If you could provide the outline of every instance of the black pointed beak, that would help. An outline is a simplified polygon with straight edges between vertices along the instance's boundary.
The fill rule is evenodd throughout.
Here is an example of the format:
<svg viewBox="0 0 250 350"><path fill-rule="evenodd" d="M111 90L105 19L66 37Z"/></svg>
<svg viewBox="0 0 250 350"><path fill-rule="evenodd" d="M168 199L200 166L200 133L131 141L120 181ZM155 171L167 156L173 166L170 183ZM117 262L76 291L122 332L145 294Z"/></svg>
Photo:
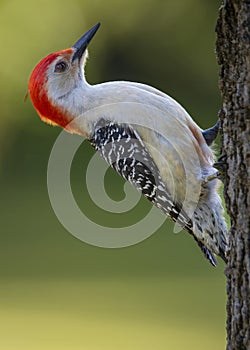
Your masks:
<svg viewBox="0 0 250 350"><path fill-rule="evenodd" d="M79 59L80 60L82 56L89 44L92 39L100 26L100 23L98 23L94 26L87 32L73 45L73 49L75 50L72 60L72 62L77 59Z"/></svg>

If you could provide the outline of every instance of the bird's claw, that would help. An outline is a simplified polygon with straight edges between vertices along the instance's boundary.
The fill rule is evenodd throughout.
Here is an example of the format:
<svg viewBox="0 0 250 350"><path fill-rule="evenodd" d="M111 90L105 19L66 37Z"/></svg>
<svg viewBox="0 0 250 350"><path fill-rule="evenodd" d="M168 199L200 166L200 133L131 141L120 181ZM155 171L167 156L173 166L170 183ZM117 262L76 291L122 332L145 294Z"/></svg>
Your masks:
<svg viewBox="0 0 250 350"><path fill-rule="evenodd" d="M220 178L220 176L219 171L216 171L216 172L208 176L203 179L202 184L203 187L209 182L216 179Z"/></svg>
<svg viewBox="0 0 250 350"><path fill-rule="evenodd" d="M225 178L225 175L227 170L226 155L223 155L219 157L218 161L213 164L213 167L217 169L218 171L218 177L222 182Z"/></svg>

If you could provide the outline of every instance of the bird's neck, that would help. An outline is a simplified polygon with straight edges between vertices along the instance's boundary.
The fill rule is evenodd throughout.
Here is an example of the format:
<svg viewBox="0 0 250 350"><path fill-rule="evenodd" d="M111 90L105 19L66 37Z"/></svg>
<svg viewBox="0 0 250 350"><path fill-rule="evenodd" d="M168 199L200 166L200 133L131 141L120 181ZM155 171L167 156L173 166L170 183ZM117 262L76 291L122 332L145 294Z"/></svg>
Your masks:
<svg viewBox="0 0 250 350"><path fill-rule="evenodd" d="M79 134L86 138L90 138L91 134L90 125L88 121L90 112L88 112L91 108L91 103L92 98L91 89L92 87L84 80L83 80L78 84L69 92L63 95L56 98L53 96L48 96L49 103L47 104L46 111L49 121L45 118L40 117L45 121L63 127L67 132Z"/></svg>

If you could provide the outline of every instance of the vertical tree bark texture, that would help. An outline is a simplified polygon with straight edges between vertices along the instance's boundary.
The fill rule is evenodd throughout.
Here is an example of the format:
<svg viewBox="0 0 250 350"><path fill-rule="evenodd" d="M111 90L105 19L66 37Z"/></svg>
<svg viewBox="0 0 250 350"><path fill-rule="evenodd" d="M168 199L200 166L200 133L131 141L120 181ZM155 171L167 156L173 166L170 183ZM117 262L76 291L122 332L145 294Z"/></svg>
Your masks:
<svg viewBox="0 0 250 350"><path fill-rule="evenodd" d="M228 302L227 307L227 331L228 337L227 350L250 350L250 344L250 227L250 193L249 189L250 155L250 0L224 0L220 9L216 28L217 36L216 48L218 62L220 69L219 84L223 99L223 105L220 115L222 126L222 152L226 155L227 170L225 182L225 198L227 210L231 218L232 227L230 231L230 252L228 265L226 269Z"/></svg>

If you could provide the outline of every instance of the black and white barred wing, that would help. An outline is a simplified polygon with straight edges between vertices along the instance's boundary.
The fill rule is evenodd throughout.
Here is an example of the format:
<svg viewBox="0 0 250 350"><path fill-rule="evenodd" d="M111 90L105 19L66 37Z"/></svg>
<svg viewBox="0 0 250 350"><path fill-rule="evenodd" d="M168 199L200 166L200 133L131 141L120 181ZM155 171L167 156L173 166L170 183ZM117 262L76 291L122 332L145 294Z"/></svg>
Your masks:
<svg viewBox="0 0 250 350"><path fill-rule="evenodd" d="M190 226L190 219L181 213L181 205L173 202L173 201L165 185L162 180L158 169L149 152L138 134L131 126L123 124L108 123L101 119L95 127L95 132L91 140L91 142L96 149L107 162L112 167L126 180L136 187L141 193L175 221L179 221L182 226Z"/></svg>
<svg viewBox="0 0 250 350"><path fill-rule="evenodd" d="M191 220L188 216L182 209L182 205L173 201L166 186L162 180L160 173L156 165L147 148L144 144L139 135L130 125L112 123L102 119L95 125L95 131L90 141L95 148L108 163L113 168L126 180L129 182L166 215L174 221L178 223L191 234L192 234L205 255L212 264L215 264L213 256L209 250L194 236L192 230L193 224Z"/></svg>

